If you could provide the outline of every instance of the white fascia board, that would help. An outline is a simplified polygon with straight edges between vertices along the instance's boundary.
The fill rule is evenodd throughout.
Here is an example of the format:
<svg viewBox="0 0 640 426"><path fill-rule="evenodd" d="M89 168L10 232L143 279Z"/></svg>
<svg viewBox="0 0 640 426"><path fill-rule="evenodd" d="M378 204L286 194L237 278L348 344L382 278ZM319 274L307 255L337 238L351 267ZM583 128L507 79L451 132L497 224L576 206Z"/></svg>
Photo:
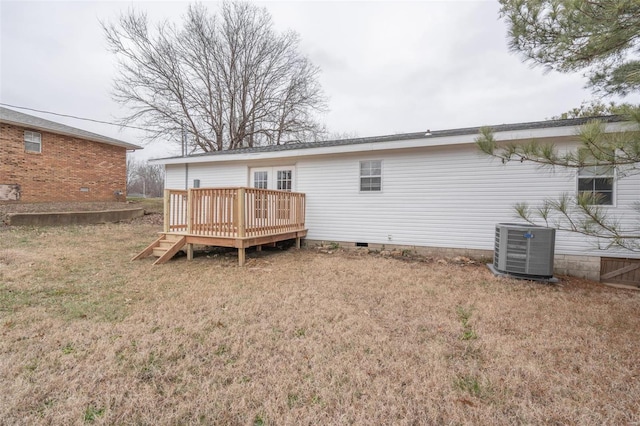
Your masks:
<svg viewBox="0 0 640 426"><path fill-rule="evenodd" d="M581 124L577 126L554 127L498 132L494 133L494 138L498 141L516 141L546 138L554 138L572 136L578 136L582 127ZM632 123L618 122L612 123L605 123L605 133L624 132L622 131L636 130L635 126ZM474 142L478 135L473 135Z"/></svg>
<svg viewBox="0 0 640 426"><path fill-rule="evenodd" d="M7 119L2 119L0 122L13 126L23 128L27 130L33 130L71 137L75 138L119 147L133 151L143 149L143 147L123 141L110 138L95 134L87 135L56 129L35 124L18 122ZM81 128L77 130L83 131Z"/></svg>
<svg viewBox="0 0 640 426"><path fill-rule="evenodd" d="M452 145L474 144L480 134L466 134L451 136L427 136L415 139L379 142L361 143L356 144L294 149L281 151L207 155L149 160L151 164L219 163L224 162L247 162L257 160L282 159L323 155L330 155L359 152L368 152L388 150L418 148ZM493 135L497 141L518 141L545 138L551 138L571 136L576 136L579 132L581 126L567 126L563 127L535 128L531 129L497 132ZM633 128L627 123L606 123L605 132L613 132L627 130Z"/></svg>

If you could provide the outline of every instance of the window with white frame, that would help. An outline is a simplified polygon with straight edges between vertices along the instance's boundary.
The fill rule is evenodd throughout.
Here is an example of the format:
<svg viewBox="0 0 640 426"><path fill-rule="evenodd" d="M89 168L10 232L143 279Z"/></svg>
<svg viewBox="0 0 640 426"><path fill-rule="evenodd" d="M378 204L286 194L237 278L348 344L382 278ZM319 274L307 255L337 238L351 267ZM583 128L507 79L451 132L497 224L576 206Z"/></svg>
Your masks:
<svg viewBox="0 0 640 426"><path fill-rule="evenodd" d="M579 169L578 176L578 193L593 195L596 201L595 204L604 205L613 205L614 201L614 190L615 172L613 167L609 166L590 166Z"/></svg>
<svg viewBox="0 0 640 426"><path fill-rule="evenodd" d="M255 171L254 174L254 187L260 189L267 189L268 187L268 172L266 171Z"/></svg>
<svg viewBox="0 0 640 426"><path fill-rule="evenodd" d="M37 132L31 131L24 131L24 141L25 151L39 153L41 152L41 134Z"/></svg>
<svg viewBox="0 0 640 426"><path fill-rule="evenodd" d="M382 160L372 160L368 161L360 161L360 192L372 192L381 191L382 167Z"/></svg>
<svg viewBox="0 0 640 426"><path fill-rule="evenodd" d="M277 190L292 192L292 170L277 170Z"/></svg>

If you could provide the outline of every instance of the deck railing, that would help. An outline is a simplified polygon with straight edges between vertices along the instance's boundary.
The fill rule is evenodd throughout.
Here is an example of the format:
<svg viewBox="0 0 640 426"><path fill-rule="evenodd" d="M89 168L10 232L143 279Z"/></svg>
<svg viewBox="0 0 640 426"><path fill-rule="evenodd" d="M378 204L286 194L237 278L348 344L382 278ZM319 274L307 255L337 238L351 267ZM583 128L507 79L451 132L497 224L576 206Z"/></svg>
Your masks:
<svg viewBox="0 0 640 426"><path fill-rule="evenodd" d="M166 232L187 231L187 202L188 190L164 190L164 231Z"/></svg>
<svg viewBox="0 0 640 426"><path fill-rule="evenodd" d="M236 238L253 237L303 230L305 223L305 194L301 193L240 187L242 188L194 188L187 190L165 190L164 204L164 232L177 232L195 235Z"/></svg>

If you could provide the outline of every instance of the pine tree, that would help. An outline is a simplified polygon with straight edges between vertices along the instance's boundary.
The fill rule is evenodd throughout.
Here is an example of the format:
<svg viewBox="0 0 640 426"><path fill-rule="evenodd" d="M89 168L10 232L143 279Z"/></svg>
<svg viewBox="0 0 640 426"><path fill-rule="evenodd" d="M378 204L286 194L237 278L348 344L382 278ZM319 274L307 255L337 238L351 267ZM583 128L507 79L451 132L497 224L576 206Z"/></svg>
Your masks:
<svg viewBox="0 0 640 426"><path fill-rule="evenodd" d="M500 15L508 24L509 47L513 51L523 55L526 60L536 65L563 72L572 72L584 70L589 78L589 85L596 91L605 95L617 94L623 96L640 90L640 1L636 0L500 0L501 7Z"/></svg>

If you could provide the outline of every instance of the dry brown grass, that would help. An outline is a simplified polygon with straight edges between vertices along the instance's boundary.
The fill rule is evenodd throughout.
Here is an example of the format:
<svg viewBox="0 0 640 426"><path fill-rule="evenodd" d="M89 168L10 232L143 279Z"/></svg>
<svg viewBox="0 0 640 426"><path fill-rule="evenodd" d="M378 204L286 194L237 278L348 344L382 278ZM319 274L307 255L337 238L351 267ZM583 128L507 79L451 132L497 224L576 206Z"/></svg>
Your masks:
<svg viewBox="0 0 640 426"><path fill-rule="evenodd" d="M640 293L613 289L573 279L556 286L494 278L484 266L429 263L344 252L322 254L311 250L252 253L247 268L237 268L235 256L216 255L200 256L190 263L183 257L162 266L151 266L152 258L131 263L127 260L153 239L158 228L147 224L112 224L95 226L40 229L7 229L0 231L0 422L7 424L292 424L631 424L639 422L640 368Z"/></svg>

